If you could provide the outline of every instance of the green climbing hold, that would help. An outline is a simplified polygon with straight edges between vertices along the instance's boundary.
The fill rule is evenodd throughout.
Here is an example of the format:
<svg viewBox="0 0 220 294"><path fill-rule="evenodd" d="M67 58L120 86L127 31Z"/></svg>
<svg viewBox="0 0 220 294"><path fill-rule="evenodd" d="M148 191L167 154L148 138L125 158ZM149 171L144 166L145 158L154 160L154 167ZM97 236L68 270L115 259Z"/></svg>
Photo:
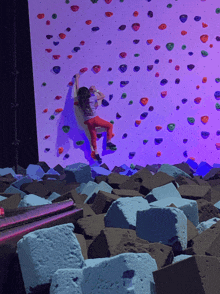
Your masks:
<svg viewBox="0 0 220 294"><path fill-rule="evenodd" d="M133 103L132 99L130 102L129 100L129 105L132 105Z"/></svg>
<svg viewBox="0 0 220 294"><path fill-rule="evenodd" d="M202 49L201 53L203 57L204 57L208 56L208 52L203 50Z"/></svg>
<svg viewBox="0 0 220 294"><path fill-rule="evenodd" d="M216 109L220 109L220 104L216 103L215 107L216 105Z"/></svg>
<svg viewBox="0 0 220 294"><path fill-rule="evenodd" d="M168 4L167 7L168 8L172 8L172 4Z"/></svg>
<svg viewBox="0 0 220 294"><path fill-rule="evenodd" d="M220 8L217 8L216 11L217 15L218 14L220 13Z"/></svg>
<svg viewBox="0 0 220 294"><path fill-rule="evenodd" d="M110 123L114 124L114 121L112 120L111 119Z"/></svg>
<svg viewBox="0 0 220 294"><path fill-rule="evenodd" d="M68 4L71 2L68 0L66 0L65 3Z"/></svg>
<svg viewBox="0 0 220 294"><path fill-rule="evenodd" d="M216 78L215 80L218 84L220 82L220 78Z"/></svg>
<svg viewBox="0 0 220 294"><path fill-rule="evenodd" d="M172 124L168 124L168 128L171 132L172 131L175 129L175 124L171 123Z"/></svg>
<svg viewBox="0 0 220 294"><path fill-rule="evenodd" d="M113 81L109 81L108 84L111 85L113 84Z"/></svg>
<svg viewBox="0 0 220 294"><path fill-rule="evenodd" d="M56 116L52 115L50 117L51 120L55 119L55 117Z"/></svg>
<svg viewBox="0 0 220 294"><path fill-rule="evenodd" d="M133 164L131 164L130 167L131 169L135 169L135 165Z"/></svg>
<svg viewBox="0 0 220 294"><path fill-rule="evenodd" d="M80 146L84 144L84 141L82 139L81 141L77 141L76 143L79 147Z"/></svg>
<svg viewBox="0 0 220 294"><path fill-rule="evenodd" d="M166 46L167 50L172 51L174 47L174 43L167 43Z"/></svg>
<svg viewBox="0 0 220 294"><path fill-rule="evenodd" d="M91 0L91 1L93 4L98 2L98 0Z"/></svg>
<svg viewBox="0 0 220 294"><path fill-rule="evenodd" d="M183 45L182 48L184 51L186 49L186 45Z"/></svg>
<svg viewBox="0 0 220 294"><path fill-rule="evenodd" d="M139 54L134 54L135 57L139 57L141 55Z"/></svg>
<svg viewBox="0 0 220 294"><path fill-rule="evenodd" d="M123 99L127 97L127 94L125 93L123 93L122 96Z"/></svg>
<svg viewBox="0 0 220 294"><path fill-rule="evenodd" d="M46 86L46 85L45 81L42 85L42 86Z"/></svg>
<svg viewBox="0 0 220 294"><path fill-rule="evenodd" d="M63 126L62 129L65 133L68 133L70 129L70 127L68 126Z"/></svg>
<svg viewBox="0 0 220 294"><path fill-rule="evenodd" d="M120 0L120 2L124 2L124 0Z"/></svg>
<svg viewBox="0 0 220 294"><path fill-rule="evenodd" d="M148 141L149 140L144 140L143 143L147 143Z"/></svg>
<svg viewBox="0 0 220 294"><path fill-rule="evenodd" d="M54 19L58 18L57 17L57 14L53 14L52 17Z"/></svg>
<svg viewBox="0 0 220 294"><path fill-rule="evenodd" d="M187 119L189 123L194 123L195 121L196 120L192 117L188 117Z"/></svg>

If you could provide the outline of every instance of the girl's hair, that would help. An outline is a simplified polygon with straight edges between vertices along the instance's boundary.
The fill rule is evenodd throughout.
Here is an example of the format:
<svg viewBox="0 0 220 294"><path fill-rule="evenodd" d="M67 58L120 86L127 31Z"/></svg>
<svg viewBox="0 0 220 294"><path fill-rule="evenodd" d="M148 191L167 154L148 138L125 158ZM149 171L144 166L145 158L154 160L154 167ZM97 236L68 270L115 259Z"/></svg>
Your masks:
<svg viewBox="0 0 220 294"><path fill-rule="evenodd" d="M85 115L89 116L93 115L93 112L90 106L89 99L91 96L89 89L85 87L81 87L80 89L79 87L78 94L78 100L79 104Z"/></svg>

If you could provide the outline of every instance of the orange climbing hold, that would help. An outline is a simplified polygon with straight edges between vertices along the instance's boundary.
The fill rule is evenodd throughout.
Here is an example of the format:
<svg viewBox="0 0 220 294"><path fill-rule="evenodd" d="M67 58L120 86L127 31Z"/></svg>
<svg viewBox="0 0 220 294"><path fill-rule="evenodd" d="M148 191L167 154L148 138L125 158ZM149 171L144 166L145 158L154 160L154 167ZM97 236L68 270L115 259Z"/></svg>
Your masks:
<svg viewBox="0 0 220 294"><path fill-rule="evenodd" d="M205 28L209 26L205 23L202 23L203 28Z"/></svg>
<svg viewBox="0 0 220 294"><path fill-rule="evenodd" d="M161 30L163 30L167 28L167 25L163 23L164 24L161 24L158 28Z"/></svg>
<svg viewBox="0 0 220 294"><path fill-rule="evenodd" d="M138 125L142 124L141 123L141 120L137 120L134 122Z"/></svg>
<svg viewBox="0 0 220 294"><path fill-rule="evenodd" d="M89 25L93 22L91 20L87 20L85 23L88 25Z"/></svg>
<svg viewBox="0 0 220 294"><path fill-rule="evenodd" d="M45 51L49 53L52 52L52 49L45 49Z"/></svg>
<svg viewBox="0 0 220 294"><path fill-rule="evenodd" d="M207 77L203 77L202 82L205 83L207 82Z"/></svg>
<svg viewBox="0 0 220 294"><path fill-rule="evenodd" d="M114 14L111 12L107 12L104 14L108 17L110 17Z"/></svg>
<svg viewBox="0 0 220 294"><path fill-rule="evenodd" d="M59 147L58 150L59 154L62 154L64 150L64 148L63 147Z"/></svg>
<svg viewBox="0 0 220 294"><path fill-rule="evenodd" d="M209 119L209 117L207 116L203 116L202 115L201 120L203 123L207 123Z"/></svg>
<svg viewBox="0 0 220 294"><path fill-rule="evenodd" d="M61 108L59 108L54 111L57 113L59 113L63 111L63 109Z"/></svg>
<svg viewBox="0 0 220 294"><path fill-rule="evenodd" d="M163 91L162 90L161 95L163 98L167 96L167 91Z"/></svg>
<svg viewBox="0 0 220 294"><path fill-rule="evenodd" d="M43 14L39 14L37 15L38 19L42 19L46 16Z"/></svg>
<svg viewBox="0 0 220 294"><path fill-rule="evenodd" d="M88 69L88 68L85 67L85 68L80 69L80 72L83 73L89 70Z"/></svg>
<svg viewBox="0 0 220 294"><path fill-rule="evenodd" d="M65 39L66 37L66 35L62 33L60 33L59 36L61 39Z"/></svg>
<svg viewBox="0 0 220 294"><path fill-rule="evenodd" d="M209 47L212 48L213 48L213 44L210 44Z"/></svg>
<svg viewBox="0 0 220 294"><path fill-rule="evenodd" d="M162 153L159 151L157 153L157 157L160 157Z"/></svg>
<svg viewBox="0 0 220 294"><path fill-rule="evenodd" d="M184 29L182 32L181 30L181 35L183 35L183 36L187 34L187 33Z"/></svg>
<svg viewBox="0 0 220 294"><path fill-rule="evenodd" d="M156 130L158 131L162 129L162 127L160 126L156 126Z"/></svg>
<svg viewBox="0 0 220 294"><path fill-rule="evenodd" d="M206 43L208 40L208 35L202 35L201 37L200 35L200 40L204 43Z"/></svg>
<svg viewBox="0 0 220 294"><path fill-rule="evenodd" d="M141 98L140 102L141 102L142 105L146 105L148 103L149 99L147 98Z"/></svg>
<svg viewBox="0 0 220 294"><path fill-rule="evenodd" d="M153 39L151 39L147 40L147 42L148 44L152 44L153 43Z"/></svg>
<svg viewBox="0 0 220 294"><path fill-rule="evenodd" d="M139 15L138 11L135 11L133 14L133 16L137 17Z"/></svg>

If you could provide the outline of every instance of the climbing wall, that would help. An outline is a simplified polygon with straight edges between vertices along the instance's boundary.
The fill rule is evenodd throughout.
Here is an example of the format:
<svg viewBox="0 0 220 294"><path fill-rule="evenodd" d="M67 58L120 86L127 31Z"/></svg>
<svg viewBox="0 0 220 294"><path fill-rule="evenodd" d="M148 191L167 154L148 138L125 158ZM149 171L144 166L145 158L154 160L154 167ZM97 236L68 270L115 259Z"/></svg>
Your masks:
<svg viewBox="0 0 220 294"><path fill-rule="evenodd" d="M113 124L114 137L112 141L117 147L117 151L105 151L106 134L97 140L98 149L103 161L111 169L116 165L141 165L162 163L177 164L190 158L199 163L204 160L211 165L220 162L220 86L220 60L219 56L220 44L219 24L220 20L220 4L215 0L204 1L198 0L151 0L111 0L52 0L42 1L29 1L29 13L35 95L37 128L39 151L39 159L46 162L52 167L58 164L64 167L70 164L79 162L92 164L90 138L87 127L83 122L82 114L78 107L74 105L74 75L80 72L79 87L95 85L106 96L96 114Z"/></svg>

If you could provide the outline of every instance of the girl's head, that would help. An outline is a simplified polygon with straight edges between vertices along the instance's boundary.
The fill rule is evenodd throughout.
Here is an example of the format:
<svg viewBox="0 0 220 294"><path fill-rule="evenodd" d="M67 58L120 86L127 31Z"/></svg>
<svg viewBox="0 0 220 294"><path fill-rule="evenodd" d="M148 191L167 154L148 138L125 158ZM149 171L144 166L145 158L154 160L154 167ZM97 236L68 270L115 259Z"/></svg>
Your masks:
<svg viewBox="0 0 220 294"><path fill-rule="evenodd" d="M85 100L89 98L90 98L91 94L89 89L85 87L81 87L81 89L80 87L78 91L78 95L81 99Z"/></svg>

